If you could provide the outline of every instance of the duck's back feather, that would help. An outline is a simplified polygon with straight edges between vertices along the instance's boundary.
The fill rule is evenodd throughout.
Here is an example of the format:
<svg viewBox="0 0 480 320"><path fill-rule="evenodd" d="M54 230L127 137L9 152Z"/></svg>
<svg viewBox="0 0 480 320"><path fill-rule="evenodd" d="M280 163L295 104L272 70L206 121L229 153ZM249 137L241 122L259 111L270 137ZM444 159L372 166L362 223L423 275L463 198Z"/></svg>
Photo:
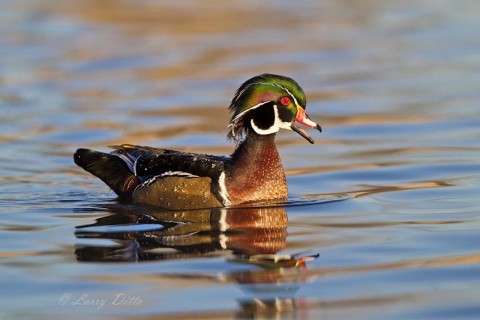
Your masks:
<svg viewBox="0 0 480 320"><path fill-rule="evenodd" d="M93 150L87 149L78 149L74 155L74 162L85 170L96 176L106 183L116 194L122 197L128 198L132 195L134 190L142 183L142 179L134 174L130 169L126 162L114 155Z"/></svg>
<svg viewBox="0 0 480 320"><path fill-rule="evenodd" d="M224 205L224 201L219 183L220 177L229 158L223 157L189 153L149 147L130 145L111 146L113 153L105 153L87 149L78 149L74 156L75 163L102 180L119 196L136 202L154 205L162 207L175 209L216 207Z"/></svg>

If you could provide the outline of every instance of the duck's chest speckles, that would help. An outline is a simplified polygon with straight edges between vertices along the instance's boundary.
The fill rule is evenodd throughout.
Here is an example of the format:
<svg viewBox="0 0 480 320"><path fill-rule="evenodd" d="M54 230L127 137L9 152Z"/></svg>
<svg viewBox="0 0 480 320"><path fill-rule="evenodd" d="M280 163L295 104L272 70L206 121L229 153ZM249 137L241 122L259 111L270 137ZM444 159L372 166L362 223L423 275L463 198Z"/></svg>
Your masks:
<svg viewBox="0 0 480 320"><path fill-rule="evenodd" d="M235 167L231 169L226 181L226 185L231 202L235 204L250 201L268 200L277 199L286 199L288 193L288 189L284 172L280 158L277 149L273 143L247 150L236 159Z"/></svg>

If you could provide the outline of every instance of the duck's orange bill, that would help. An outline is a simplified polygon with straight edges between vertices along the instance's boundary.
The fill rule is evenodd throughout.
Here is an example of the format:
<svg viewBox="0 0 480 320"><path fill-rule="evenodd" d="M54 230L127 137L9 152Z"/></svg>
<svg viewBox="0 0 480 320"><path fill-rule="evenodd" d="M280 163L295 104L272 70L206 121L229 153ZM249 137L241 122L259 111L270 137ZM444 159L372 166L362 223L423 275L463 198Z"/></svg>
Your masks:
<svg viewBox="0 0 480 320"><path fill-rule="evenodd" d="M303 108L299 107L298 108L297 117L296 115L295 121L305 126L310 128L314 128L322 132L322 129L320 125L316 123L311 120L310 119ZM306 139L308 141L313 144L314 142L312 138L302 129L297 127L294 122L293 122L291 126L292 130L296 132Z"/></svg>

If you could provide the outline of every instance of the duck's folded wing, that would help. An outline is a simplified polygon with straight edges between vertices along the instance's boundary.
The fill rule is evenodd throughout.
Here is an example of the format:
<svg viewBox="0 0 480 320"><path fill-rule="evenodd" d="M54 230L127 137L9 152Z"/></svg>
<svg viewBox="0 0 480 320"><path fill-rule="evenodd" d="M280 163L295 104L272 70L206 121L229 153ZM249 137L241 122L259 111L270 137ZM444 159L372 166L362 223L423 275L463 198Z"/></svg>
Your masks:
<svg viewBox="0 0 480 320"><path fill-rule="evenodd" d="M189 153L143 146L125 144L110 147L115 150L111 153L122 159L136 176L145 178L162 175L171 175L207 177L217 180L219 176L224 170L224 164L228 161L228 157Z"/></svg>

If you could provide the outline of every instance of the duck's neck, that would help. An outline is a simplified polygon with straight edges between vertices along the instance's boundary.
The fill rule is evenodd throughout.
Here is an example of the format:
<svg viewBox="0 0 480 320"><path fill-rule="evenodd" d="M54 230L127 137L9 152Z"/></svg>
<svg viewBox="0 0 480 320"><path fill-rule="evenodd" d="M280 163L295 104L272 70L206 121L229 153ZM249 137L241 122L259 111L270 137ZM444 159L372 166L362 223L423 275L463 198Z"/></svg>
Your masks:
<svg viewBox="0 0 480 320"><path fill-rule="evenodd" d="M288 190L285 175L279 154L275 144L275 134L265 135L259 135L252 131L247 134L245 139L237 148L232 155L231 160L231 165L227 170L225 183L229 195L229 199L232 204L263 200L272 200L274 199L283 200L287 199Z"/></svg>

